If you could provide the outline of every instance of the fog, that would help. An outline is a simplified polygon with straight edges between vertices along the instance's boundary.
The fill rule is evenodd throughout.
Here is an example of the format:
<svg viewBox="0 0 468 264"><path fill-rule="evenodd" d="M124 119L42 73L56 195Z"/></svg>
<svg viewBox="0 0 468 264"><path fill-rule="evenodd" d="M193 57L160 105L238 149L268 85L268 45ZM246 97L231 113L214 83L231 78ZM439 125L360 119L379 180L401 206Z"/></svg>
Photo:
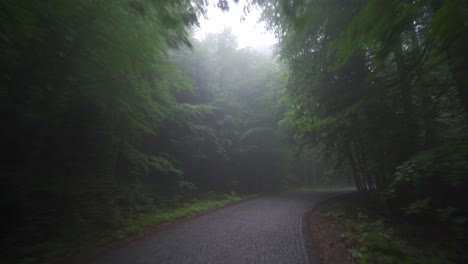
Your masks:
<svg viewBox="0 0 468 264"><path fill-rule="evenodd" d="M207 8L206 18L200 18L200 27L195 28L195 37L201 41L208 33L219 33L225 29L223 28L231 28L232 32L237 38L239 48L250 47L258 51L271 50L271 47L277 42L273 34L265 28L265 23L260 21L261 13L261 9L258 7L252 7L250 12L244 13L245 1L242 0L237 3L230 2L230 8L228 12L222 10L216 6L217 1L215 2L211 1Z"/></svg>

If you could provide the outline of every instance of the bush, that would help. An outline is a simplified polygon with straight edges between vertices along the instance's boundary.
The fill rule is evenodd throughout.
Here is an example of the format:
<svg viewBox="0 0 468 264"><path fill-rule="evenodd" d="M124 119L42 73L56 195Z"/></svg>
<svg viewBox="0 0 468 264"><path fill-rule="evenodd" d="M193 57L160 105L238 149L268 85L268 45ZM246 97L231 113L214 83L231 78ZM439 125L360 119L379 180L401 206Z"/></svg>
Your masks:
<svg viewBox="0 0 468 264"><path fill-rule="evenodd" d="M419 249L414 247L401 237L399 233L381 219L377 220L370 220L366 214L359 212L357 224L352 224L353 230L343 235L347 244L352 247L351 252L353 257L363 264L372 263L386 264L401 263L419 263L423 264L432 263L450 263L442 252L432 252L428 255Z"/></svg>
<svg viewBox="0 0 468 264"><path fill-rule="evenodd" d="M456 247L461 250L466 243L465 239L468 221L468 207L466 203L468 184L468 145L459 145L434 148L417 154L398 168L395 179L384 194L384 198L392 211L406 220L428 225L436 225L440 227L439 232L445 236L450 237Z"/></svg>

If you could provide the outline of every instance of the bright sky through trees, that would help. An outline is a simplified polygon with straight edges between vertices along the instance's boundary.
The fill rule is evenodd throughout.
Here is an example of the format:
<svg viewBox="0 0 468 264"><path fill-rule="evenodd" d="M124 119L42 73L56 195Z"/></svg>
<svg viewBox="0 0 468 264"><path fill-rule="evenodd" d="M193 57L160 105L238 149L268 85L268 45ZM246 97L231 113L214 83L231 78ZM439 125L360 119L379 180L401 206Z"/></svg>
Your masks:
<svg viewBox="0 0 468 264"><path fill-rule="evenodd" d="M209 3L207 15L208 19L200 18L200 28L196 30L196 37L201 40L207 33L219 33L225 28L231 28L233 34L237 36L239 47L251 47L258 50L264 50L276 43L275 37L265 29L264 23L258 22L260 18L261 10L253 7L250 13L244 14L243 8L245 5L245 1L240 0L239 3L230 2L230 8L229 12L224 12L217 7L215 2Z"/></svg>

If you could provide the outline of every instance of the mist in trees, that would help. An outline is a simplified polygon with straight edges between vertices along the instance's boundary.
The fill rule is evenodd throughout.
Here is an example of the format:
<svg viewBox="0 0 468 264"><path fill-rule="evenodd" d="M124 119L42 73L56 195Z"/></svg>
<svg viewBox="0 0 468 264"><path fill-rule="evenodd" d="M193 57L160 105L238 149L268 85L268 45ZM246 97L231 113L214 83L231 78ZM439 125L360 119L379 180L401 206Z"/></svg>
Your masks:
<svg viewBox="0 0 468 264"><path fill-rule="evenodd" d="M371 192L391 216L423 226L436 225L443 235L449 237L460 257L466 246L466 237L468 209L465 203L468 171L468 109L466 104L467 84L467 58L468 34L466 24L468 20L468 7L465 1L382 1L378 0L360 1L258 1L265 8L264 17L279 39L280 58L288 65L289 77L286 86L285 100L289 107L283 121L293 134L296 144L319 148L322 154L336 161L337 166L352 174L358 191ZM446 261L463 262L460 258Z"/></svg>
<svg viewBox="0 0 468 264"><path fill-rule="evenodd" d="M46 260L45 253L60 256L63 252L49 252L63 244L91 240L96 232L124 224L127 218L159 208L171 207L205 193L264 193L304 184L354 184L360 192L376 192L392 214L407 217L427 216L428 221L448 226L450 234L463 238L468 216L465 203L468 171L467 123L467 5L461 0L407 1L385 0L350 1L336 0L323 2L307 1L261 0L247 2L263 7L263 18L277 37L276 58L237 45L236 38L228 29L196 40L190 33L206 10L205 1L124 1L58 1L0 1L0 49L2 94L1 103L6 115L3 133L5 160L1 170L2 244L6 261L21 259ZM218 7L227 11L229 2L219 1Z"/></svg>
<svg viewBox="0 0 468 264"><path fill-rule="evenodd" d="M285 82L285 68L270 56L237 46L236 37L228 30L207 36L202 41L192 38L190 31L206 8L202 2L184 1L84 1L1 2L0 20L2 75L2 105L6 111L7 123L4 130L6 161L2 169L1 201L3 214L2 245L6 261L47 261L49 257L60 256L63 247L79 249L83 242L95 239L97 234L125 224L127 219L157 209L174 207L204 193L260 193L278 190L291 183L296 183L292 174L292 152L287 144L286 130L277 125L285 110L279 98Z"/></svg>

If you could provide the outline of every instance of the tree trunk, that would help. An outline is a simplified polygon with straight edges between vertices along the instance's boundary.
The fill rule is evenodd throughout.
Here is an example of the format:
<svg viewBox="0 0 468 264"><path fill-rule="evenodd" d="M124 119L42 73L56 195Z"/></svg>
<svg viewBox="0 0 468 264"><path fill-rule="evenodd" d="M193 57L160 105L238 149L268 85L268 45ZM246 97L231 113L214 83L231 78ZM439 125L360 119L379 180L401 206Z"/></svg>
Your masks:
<svg viewBox="0 0 468 264"><path fill-rule="evenodd" d="M363 185L355 162L353 156L350 146L347 144L345 144L347 156L351 166L352 170L353 177L355 182L355 184L359 192L361 192L366 191L364 186Z"/></svg>

